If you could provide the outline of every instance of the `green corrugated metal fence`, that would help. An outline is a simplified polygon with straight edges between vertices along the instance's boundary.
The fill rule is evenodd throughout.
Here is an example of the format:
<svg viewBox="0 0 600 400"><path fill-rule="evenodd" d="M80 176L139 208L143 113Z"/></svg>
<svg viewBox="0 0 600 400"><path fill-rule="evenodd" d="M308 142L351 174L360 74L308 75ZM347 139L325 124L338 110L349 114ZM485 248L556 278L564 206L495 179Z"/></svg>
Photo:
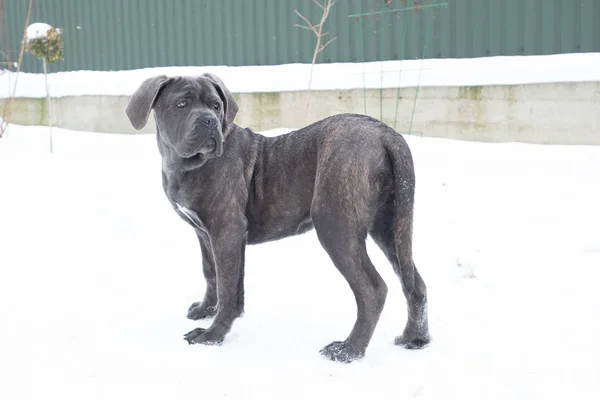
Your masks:
<svg viewBox="0 0 600 400"><path fill-rule="evenodd" d="M302 22L293 12L294 7L315 22L320 18L320 9L310 0L35 0L31 22L45 22L64 29L65 60L50 66L50 71L81 70L118 70L159 66L218 65L257 65L311 62L315 39L313 33L293 26ZM503 55L526 55L600 51L600 0L339 0L333 8L325 28L336 40L319 55L318 62L354 62L362 60L361 45L366 61L400 59L405 28L408 33L404 58L421 58L429 20L434 17L428 49L428 58L458 58ZM16 61L29 0L3 0L10 58ZM364 31L361 44L359 17L350 19L347 15L430 4L445 2L447 7L431 8L363 17ZM42 66L32 55L25 55L23 70L38 73ZM0 48L5 51L4 40L0 40Z"/></svg>

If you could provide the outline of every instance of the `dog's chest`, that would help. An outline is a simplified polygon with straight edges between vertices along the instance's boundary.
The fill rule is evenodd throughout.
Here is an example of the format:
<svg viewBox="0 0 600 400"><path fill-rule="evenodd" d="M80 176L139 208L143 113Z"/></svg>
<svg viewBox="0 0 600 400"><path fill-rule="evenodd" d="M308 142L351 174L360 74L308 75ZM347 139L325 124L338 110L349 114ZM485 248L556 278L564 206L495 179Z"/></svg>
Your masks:
<svg viewBox="0 0 600 400"><path fill-rule="evenodd" d="M207 233L206 225L200 215L191 209L191 206L194 202L195 194L190 192L189 186L177 179L171 179L167 176L163 176L163 183L164 189L167 197L173 206L178 215L193 227Z"/></svg>
<svg viewBox="0 0 600 400"><path fill-rule="evenodd" d="M175 202L174 203L179 214L183 219L195 228L200 230L204 232L207 232L206 226L198 215L193 211L180 204Z"/></svg>

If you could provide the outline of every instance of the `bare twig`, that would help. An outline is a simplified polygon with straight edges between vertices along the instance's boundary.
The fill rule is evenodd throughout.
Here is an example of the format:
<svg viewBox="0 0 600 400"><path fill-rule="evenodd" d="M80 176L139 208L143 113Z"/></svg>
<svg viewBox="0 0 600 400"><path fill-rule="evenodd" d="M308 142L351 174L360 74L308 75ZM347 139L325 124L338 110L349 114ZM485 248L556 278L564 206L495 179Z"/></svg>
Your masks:
<svg viewBox="0 0 600 400"><path fill-rule="evenodd" d="M335 37L331 39L321 46L319 51L321 51L328 45L332 42L336 40L338 38L336 37Z"/></svg>
<svg viewBox="0 0 600 400"><path fill-rule="evenodd" d="M310 28L313 28L312 23L296 9L294 9L294 12L309 25Z"/></svg>
<svg viewBox="0 0 600 400"><path fill-rule="evenodd" d="M53 153L53 148L52 125L52 117L51 100L48 86L47 73L47 61L44 56L43 60L43 67L45 83L46 91L46 95L48 114L49 135L50 153Z"/></svg>
<svg viewBox="0 0 600 400"><path fill-rule="evenodd" d="M297 27L310 30L314 31L315 29L315 28L311 26L307 26L296 24L294 24L294 27Z"/></svg>
<svg viewBox="0 0 600 400"><path fill-rule="evenodd" d="M309 108L310 96L312 80L314 67L318 54L324 50L329 44L336 40L335 36L323 44L322 43L323 38L329 33L327 32L323 32L323 28L332 6L338 1L336 0L323 0L323 4L317 0L312 0L316 5L320 7L323 12L319 23L313 24L308 18L303 15L296 9L293 11L307 24L305 25L296 24L293 26L312 31L316 36L317 40L313 54L309 79L308 90L307 111L307 118Z"/></svg>
<svg viewBox="0 0 600 400"><path fill-rule="evenodd" d="M2 36L4 44L5 52L3 51L2 53L5 58L6 62L6 63L9 67L8 69L10 70L11 61L10 58L10 54L7 35L7 29L5 19L4 7L3 0L0 0L0 24L3 30L4 31L0 32L0 36Z"/></svg>
<svg viewBox="0 0 600 400"><path fill-rule="evenodd" d="M321 4L321 3L316 0L313 0L314 3L318 6L324 11L325 11L325 6Z"/></svg>
<svg viewBox="0 0 600 400"><path fill-rule="evenodd" d="M12 102L15 96L16 92L17 83L22 63L22 58L24 53L26 41L27 34L27 30L31 16L31 12L33 7L33 0L29 0L29 5L28 12L24 27L19 56L17 66L15 80L13 87L12 93L9 97L7 101L6 105L3 111L2 120L0 123L0 138L5 134L9 123L7 121L10 117L12 105Z"/></svg>

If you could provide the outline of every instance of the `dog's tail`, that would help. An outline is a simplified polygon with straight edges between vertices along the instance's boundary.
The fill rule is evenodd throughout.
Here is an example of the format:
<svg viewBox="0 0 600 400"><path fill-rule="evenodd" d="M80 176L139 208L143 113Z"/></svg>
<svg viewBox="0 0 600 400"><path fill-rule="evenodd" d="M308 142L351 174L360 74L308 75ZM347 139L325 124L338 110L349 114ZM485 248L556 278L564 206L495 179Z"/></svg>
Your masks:
<svg viewBox="0 0 600 400"><path fill-rule="evenodd" d="M415 194L415 186L416 182L415 175L414 162L410 148L404 138L399 134L395 132L387 138L385 145L387 153L392 165L394 180L395 218L398 219L412 218Z"/></svg>
<svg viewBox="0 0 600 400"><path fill-rule="evenodd" d="M394 212L392 224L394 235L396 253L400 268L408 269L409 275L413 275L410 272L414 267L412 256L412 242L415 188L416 181L414 163L411 151L406 141L400 134L393 132L393 135L388 135L385 144L386 149L392 168L394 179L393 187L394 201ZM404 275L401 271L397 271L401 276ZM411 285L411 282L405 282L405 284Z"/></svg>

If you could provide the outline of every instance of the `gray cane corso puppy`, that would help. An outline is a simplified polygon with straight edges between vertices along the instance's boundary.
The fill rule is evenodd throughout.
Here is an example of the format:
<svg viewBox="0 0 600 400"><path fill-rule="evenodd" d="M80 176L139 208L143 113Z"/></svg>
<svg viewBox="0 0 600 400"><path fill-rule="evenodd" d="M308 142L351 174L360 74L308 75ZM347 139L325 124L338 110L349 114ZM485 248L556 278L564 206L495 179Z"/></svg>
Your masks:
<svg viewBox="0 0 600 400"><path fill-rule="evenodd" d="M246 244L257 244L307 232L314 227L320 242L353 291L357 305L357 320L347 339L329 344L320 351L331 360L347 362L363 357L384 306L388 287L369 260L365 242L368 233L386 255L400 279L408 307L408 321L403 333L395 339L395 344L410 348L421 348L429 343L426 285L413 264L412 247L413 208L415 180L412 156L404 138L388 126L368 116L351 114L335 115L288 134L269 138L233 124L238 108L232 95L220 79L210 73L197 77L173 77L159 76L145 80L131 98L126 111L133 126L139 130L146 125L150 112L154 110L159 151L162 157L162 174L164 190L176 213L194 228L201 247L206 289L203 301L192 304L187 317L194 320L215 316L209 329L197 328L184 336L189 343L220 344L230 330L234 320L244 312L244 257Z"/></svg>

